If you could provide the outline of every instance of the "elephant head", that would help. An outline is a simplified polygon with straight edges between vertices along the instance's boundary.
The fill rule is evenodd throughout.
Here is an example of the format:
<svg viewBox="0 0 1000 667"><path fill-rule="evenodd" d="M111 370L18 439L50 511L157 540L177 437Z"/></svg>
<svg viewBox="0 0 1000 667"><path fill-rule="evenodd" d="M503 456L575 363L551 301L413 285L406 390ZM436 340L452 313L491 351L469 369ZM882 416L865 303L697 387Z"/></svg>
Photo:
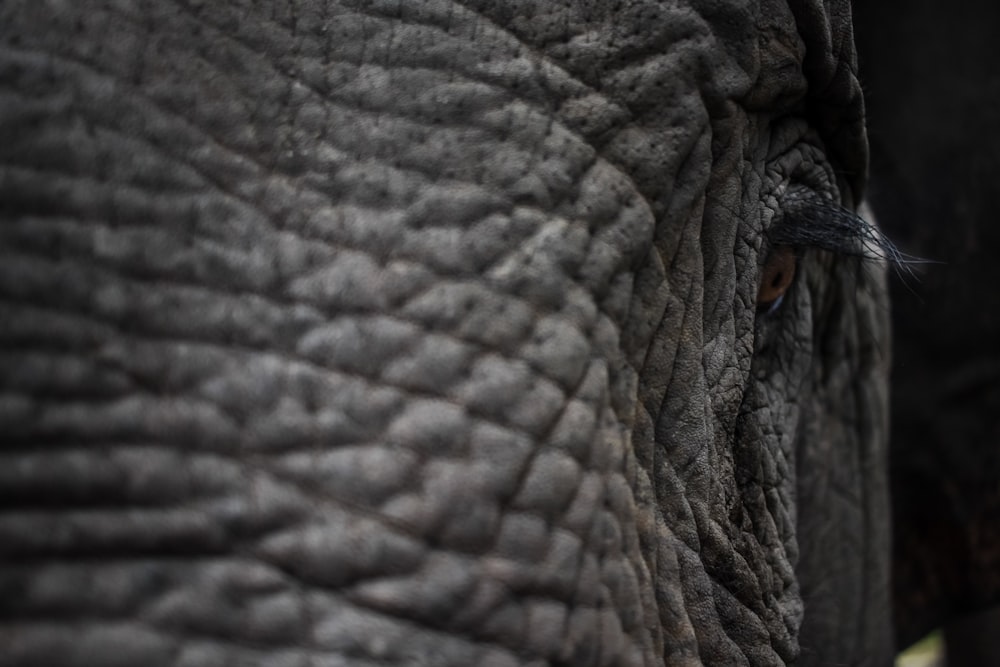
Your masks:
<svg viewBox="0 0 1000 667"><path fill-rule="evenodd" d="M611 665L885 663L892 653L887 590L888 526L885 471L887 331L881 236L856 216L868 159L848 4L828 1L412 2L351 1L74 3L8 0L0 9L0 80L3 92L0 431L5 439L0 467L0 612L5 664L172 665L260 664Z"/></svg>

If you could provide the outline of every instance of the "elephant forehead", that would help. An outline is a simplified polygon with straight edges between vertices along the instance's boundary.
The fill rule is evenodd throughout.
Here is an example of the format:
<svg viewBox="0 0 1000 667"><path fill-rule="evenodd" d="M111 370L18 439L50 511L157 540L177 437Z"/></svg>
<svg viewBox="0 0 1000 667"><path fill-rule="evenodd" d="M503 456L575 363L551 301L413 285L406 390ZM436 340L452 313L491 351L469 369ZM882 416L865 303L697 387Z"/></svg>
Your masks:
<svg viewBox="0 0 1000 667"><path fill-rule="evenodd" d="M720 2L716 0L665 3L645 0L627 2L540 4L526 0L510 3L477 2L466 5L477 12L471 23L480 32L484 18L531 49L531 53L589 91L582 95L572 86L549 84L549 67L537 67L535 79L548 95L571 93L558 107L561 118L631 177L659 217L671 193L665 183L680 168L677 160L689 150L700 127L733 114L731 104L776 115L793 110L805 114L817 127L859 201L867 166L861 87L857 79L849 3L808 0L763 0L759 2Z"/></svg>

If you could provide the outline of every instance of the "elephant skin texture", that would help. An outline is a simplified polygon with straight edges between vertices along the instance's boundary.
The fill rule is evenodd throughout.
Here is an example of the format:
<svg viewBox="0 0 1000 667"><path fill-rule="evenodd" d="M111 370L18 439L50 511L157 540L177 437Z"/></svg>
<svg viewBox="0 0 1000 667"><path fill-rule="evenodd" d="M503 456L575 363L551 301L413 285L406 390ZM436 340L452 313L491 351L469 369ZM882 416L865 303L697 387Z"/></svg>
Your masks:
<svg viewBox="0 0 1000 667"><path fill-rule="evenodd" d="M886 665L892 661L887 463L888 307L883 265L852 216L866 179L867 147L847 2L751 2L266 2L6 0L0 7L0 434L0 665L404 665ZM795 280L779 297L757 304L760 282L792 248Z"/></svg>

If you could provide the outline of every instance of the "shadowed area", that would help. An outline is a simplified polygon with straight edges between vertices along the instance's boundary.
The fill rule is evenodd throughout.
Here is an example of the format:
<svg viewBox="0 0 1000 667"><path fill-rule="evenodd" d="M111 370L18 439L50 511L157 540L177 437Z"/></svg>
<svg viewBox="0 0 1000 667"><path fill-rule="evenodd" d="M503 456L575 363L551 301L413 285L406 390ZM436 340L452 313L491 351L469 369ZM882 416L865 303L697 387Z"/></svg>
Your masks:
<svg viewBox="0 0 1000 667"><path fill-rule="evenodd" d="M955 3L891 0L877 3L856 3L856 26L862 79L866 88L872 158L871 200L879 222L904 251L935 261L920 270L916 279L893 280L894 360L892 386L892 467L897 635L902 648L956 616L1000 603L1000 291L997 287L1000 240L1000 200L997 196L997 175L1000 169L1000 67L996 55L1000 7L985 1ZM1000 636L994 615L993 637Z"/></svg>

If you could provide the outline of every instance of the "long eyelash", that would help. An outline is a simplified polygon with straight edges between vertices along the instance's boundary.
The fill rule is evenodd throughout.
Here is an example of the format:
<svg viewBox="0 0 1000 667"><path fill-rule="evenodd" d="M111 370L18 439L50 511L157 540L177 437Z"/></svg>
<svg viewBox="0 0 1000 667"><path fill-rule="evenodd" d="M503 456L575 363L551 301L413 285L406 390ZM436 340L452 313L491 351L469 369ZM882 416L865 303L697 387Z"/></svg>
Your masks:
<svg viewBox="0 0 1000 667"><path fill-rule="evenodd" d="M888 261L897 271L903 270L912 277L913 273L912 265L926 263L927 261L901 252L879 229L851 211L814 196L810 197L794 196L785 196L783 216L767 233L768 242L773 245L787 245L826 250L840 255Z"/></svg>

